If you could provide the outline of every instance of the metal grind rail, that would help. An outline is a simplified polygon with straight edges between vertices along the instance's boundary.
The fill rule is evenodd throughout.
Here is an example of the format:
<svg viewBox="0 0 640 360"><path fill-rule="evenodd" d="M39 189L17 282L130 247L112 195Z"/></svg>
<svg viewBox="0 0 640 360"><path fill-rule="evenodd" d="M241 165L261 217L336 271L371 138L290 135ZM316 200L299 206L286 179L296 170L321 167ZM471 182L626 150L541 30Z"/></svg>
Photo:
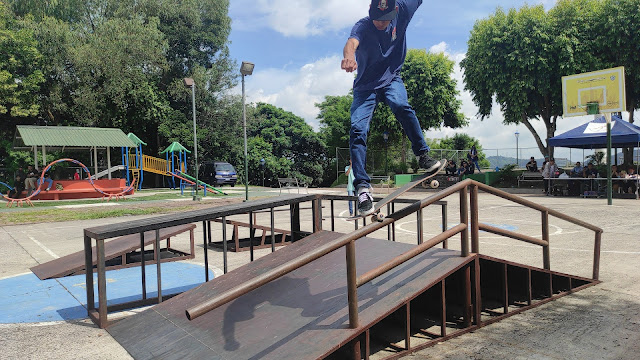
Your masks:
<svg viewBox="0 0 640 360"><path fill-rule="evenodd" d="M543 261L545 270L550 270L549 239L549 219L550 215L594 231L595 235L593 273L593 280L598 279L602 229L569 216L470 179L466 179L435 194L388 215L383 221L372 223L314 249L310 252L259 275L253 279L215 297L185 309L186 318L192 320L253 290L344 246L346 251L347 286L349 317L349 326L354 329L359 327L357 288L386 272L457 234L461 234L461 257L470 257L469 240L470 235L472 253L479 254L479 230L484 230L519 240L543 246ZM452 195L459 192L460 202L460 224L420 244L415 248L362 275L358 279L356 272L355 241L394 222ZM479 223L478 190L495 195L541 212L542 216L542 240L528 236L500 229ZM470 322L470 316L465 316L465 322Z"/></svg>

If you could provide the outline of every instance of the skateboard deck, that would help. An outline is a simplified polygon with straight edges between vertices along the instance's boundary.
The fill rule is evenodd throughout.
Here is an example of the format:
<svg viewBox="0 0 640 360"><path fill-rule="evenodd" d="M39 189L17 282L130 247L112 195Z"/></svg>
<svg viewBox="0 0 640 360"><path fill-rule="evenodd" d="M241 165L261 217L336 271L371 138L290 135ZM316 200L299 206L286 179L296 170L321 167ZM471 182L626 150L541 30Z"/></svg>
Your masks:
<svg viewBox="0 0 640 360"><path fill-rule="evenodd" d="M366 217L371 215L372 220L381 221L384 219L384 214L380 213L381 208L398 197L407 191L428 180L435 176L441 171L442 171L447 164L447 159L440 159L441 164L440 168L436 171L432 173L425 173L420 176L415 180L408 183L397 189L376 203L372 213L365 215L358 215L351 217L347 218L348 221L358 220Z"/></svg>

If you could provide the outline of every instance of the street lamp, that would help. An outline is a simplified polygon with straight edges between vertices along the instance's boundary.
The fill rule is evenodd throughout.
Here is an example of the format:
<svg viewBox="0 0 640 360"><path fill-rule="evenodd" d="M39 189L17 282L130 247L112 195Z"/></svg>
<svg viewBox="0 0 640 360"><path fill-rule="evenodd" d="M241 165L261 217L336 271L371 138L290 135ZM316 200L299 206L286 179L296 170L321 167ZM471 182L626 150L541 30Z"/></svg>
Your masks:
<svg viewBox="0 0 640 360"><path fill-rule="evenodd" d="M254 68L254 64L250 62L243 61L241 65L240 72L242 76L242 100L244 136L244 144L245 172L245 201L248 201L248 162L247 139L246 114L245 101L245 76L252 74Z"/></svg>
<svg viewBox="0 0 640 360"><path fill-rule="evenodd" d="M520 133L519 133L517 129L515 133L514 133L516 140L516 168L520 167L519 166L519 146L518 141Z"/></svg>
<svg viewBox="0 0 640 360"><path fill-rule="evenodd" d="M196 183L195 188L195 195L193 200L200 200L198 194L199 183L198 176L199 169L198 166L197 138L196 129L196 117L195 94L195 81L191 78L184 78L184 85L192 90L192 109L193 123L194 145L195 174Z"/></svg>
<svg viewBox="0 0 640 360"><path fill-rule="evenodd" d="M388 149L387 145L388 143L389 135L388 131L385 130L383 133L383 137L385 145L385 176L388 175Z"/></svg>

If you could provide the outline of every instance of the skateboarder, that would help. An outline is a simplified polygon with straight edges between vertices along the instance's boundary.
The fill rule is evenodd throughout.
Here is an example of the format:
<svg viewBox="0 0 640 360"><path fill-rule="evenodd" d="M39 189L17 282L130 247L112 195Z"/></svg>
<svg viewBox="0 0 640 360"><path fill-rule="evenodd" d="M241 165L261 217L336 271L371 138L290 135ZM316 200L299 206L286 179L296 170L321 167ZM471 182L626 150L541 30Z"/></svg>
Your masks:
<svg viewBox="0 0 640 360"><path fill-rule="evenodd" d="M412 144L412 150L417 157L420 168L425 169L427 173L437 171L440 167L440 162L428 156L429 148L424 139L421 127L413 109L409 104L405 87L400 75L406 54L406 30L413 15L423 0L372 0L369 11L369 16L361 19L354 26L343 50L343 59L340 67L348 72L358 71L353 87L353 102L351 108L350 153L353 165L352 169L355 178L354 183L358 197L358 215L366 215L373 212L373 199L371 195L370 179L365 170L367 135L371 118L378 102L382 101L390 107L396 118L400 123Z"/></svg>

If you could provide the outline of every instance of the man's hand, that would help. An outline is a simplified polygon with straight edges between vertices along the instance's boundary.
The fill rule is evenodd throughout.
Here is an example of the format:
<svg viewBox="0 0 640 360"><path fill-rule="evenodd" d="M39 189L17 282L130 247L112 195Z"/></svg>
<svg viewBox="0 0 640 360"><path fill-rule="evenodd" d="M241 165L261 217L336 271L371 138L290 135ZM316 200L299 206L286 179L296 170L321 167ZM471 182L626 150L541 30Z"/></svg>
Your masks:
<svg viewBox="0 0 640 360"><path fill-rule="evenodd" d="M359 45L359 41L354 38L349 38L343 50L343 59L341 63L341 68L348 72L352 72L357 70L357 63L355 59L355 52Z"/></svg>
<svg viewBox="0 0 640 360"><path fill-rule="evenodd" d="M349 73L354 71L357 70L357 62L352 58L346 58L342 60L341 64L341 68Z"/></svg>

